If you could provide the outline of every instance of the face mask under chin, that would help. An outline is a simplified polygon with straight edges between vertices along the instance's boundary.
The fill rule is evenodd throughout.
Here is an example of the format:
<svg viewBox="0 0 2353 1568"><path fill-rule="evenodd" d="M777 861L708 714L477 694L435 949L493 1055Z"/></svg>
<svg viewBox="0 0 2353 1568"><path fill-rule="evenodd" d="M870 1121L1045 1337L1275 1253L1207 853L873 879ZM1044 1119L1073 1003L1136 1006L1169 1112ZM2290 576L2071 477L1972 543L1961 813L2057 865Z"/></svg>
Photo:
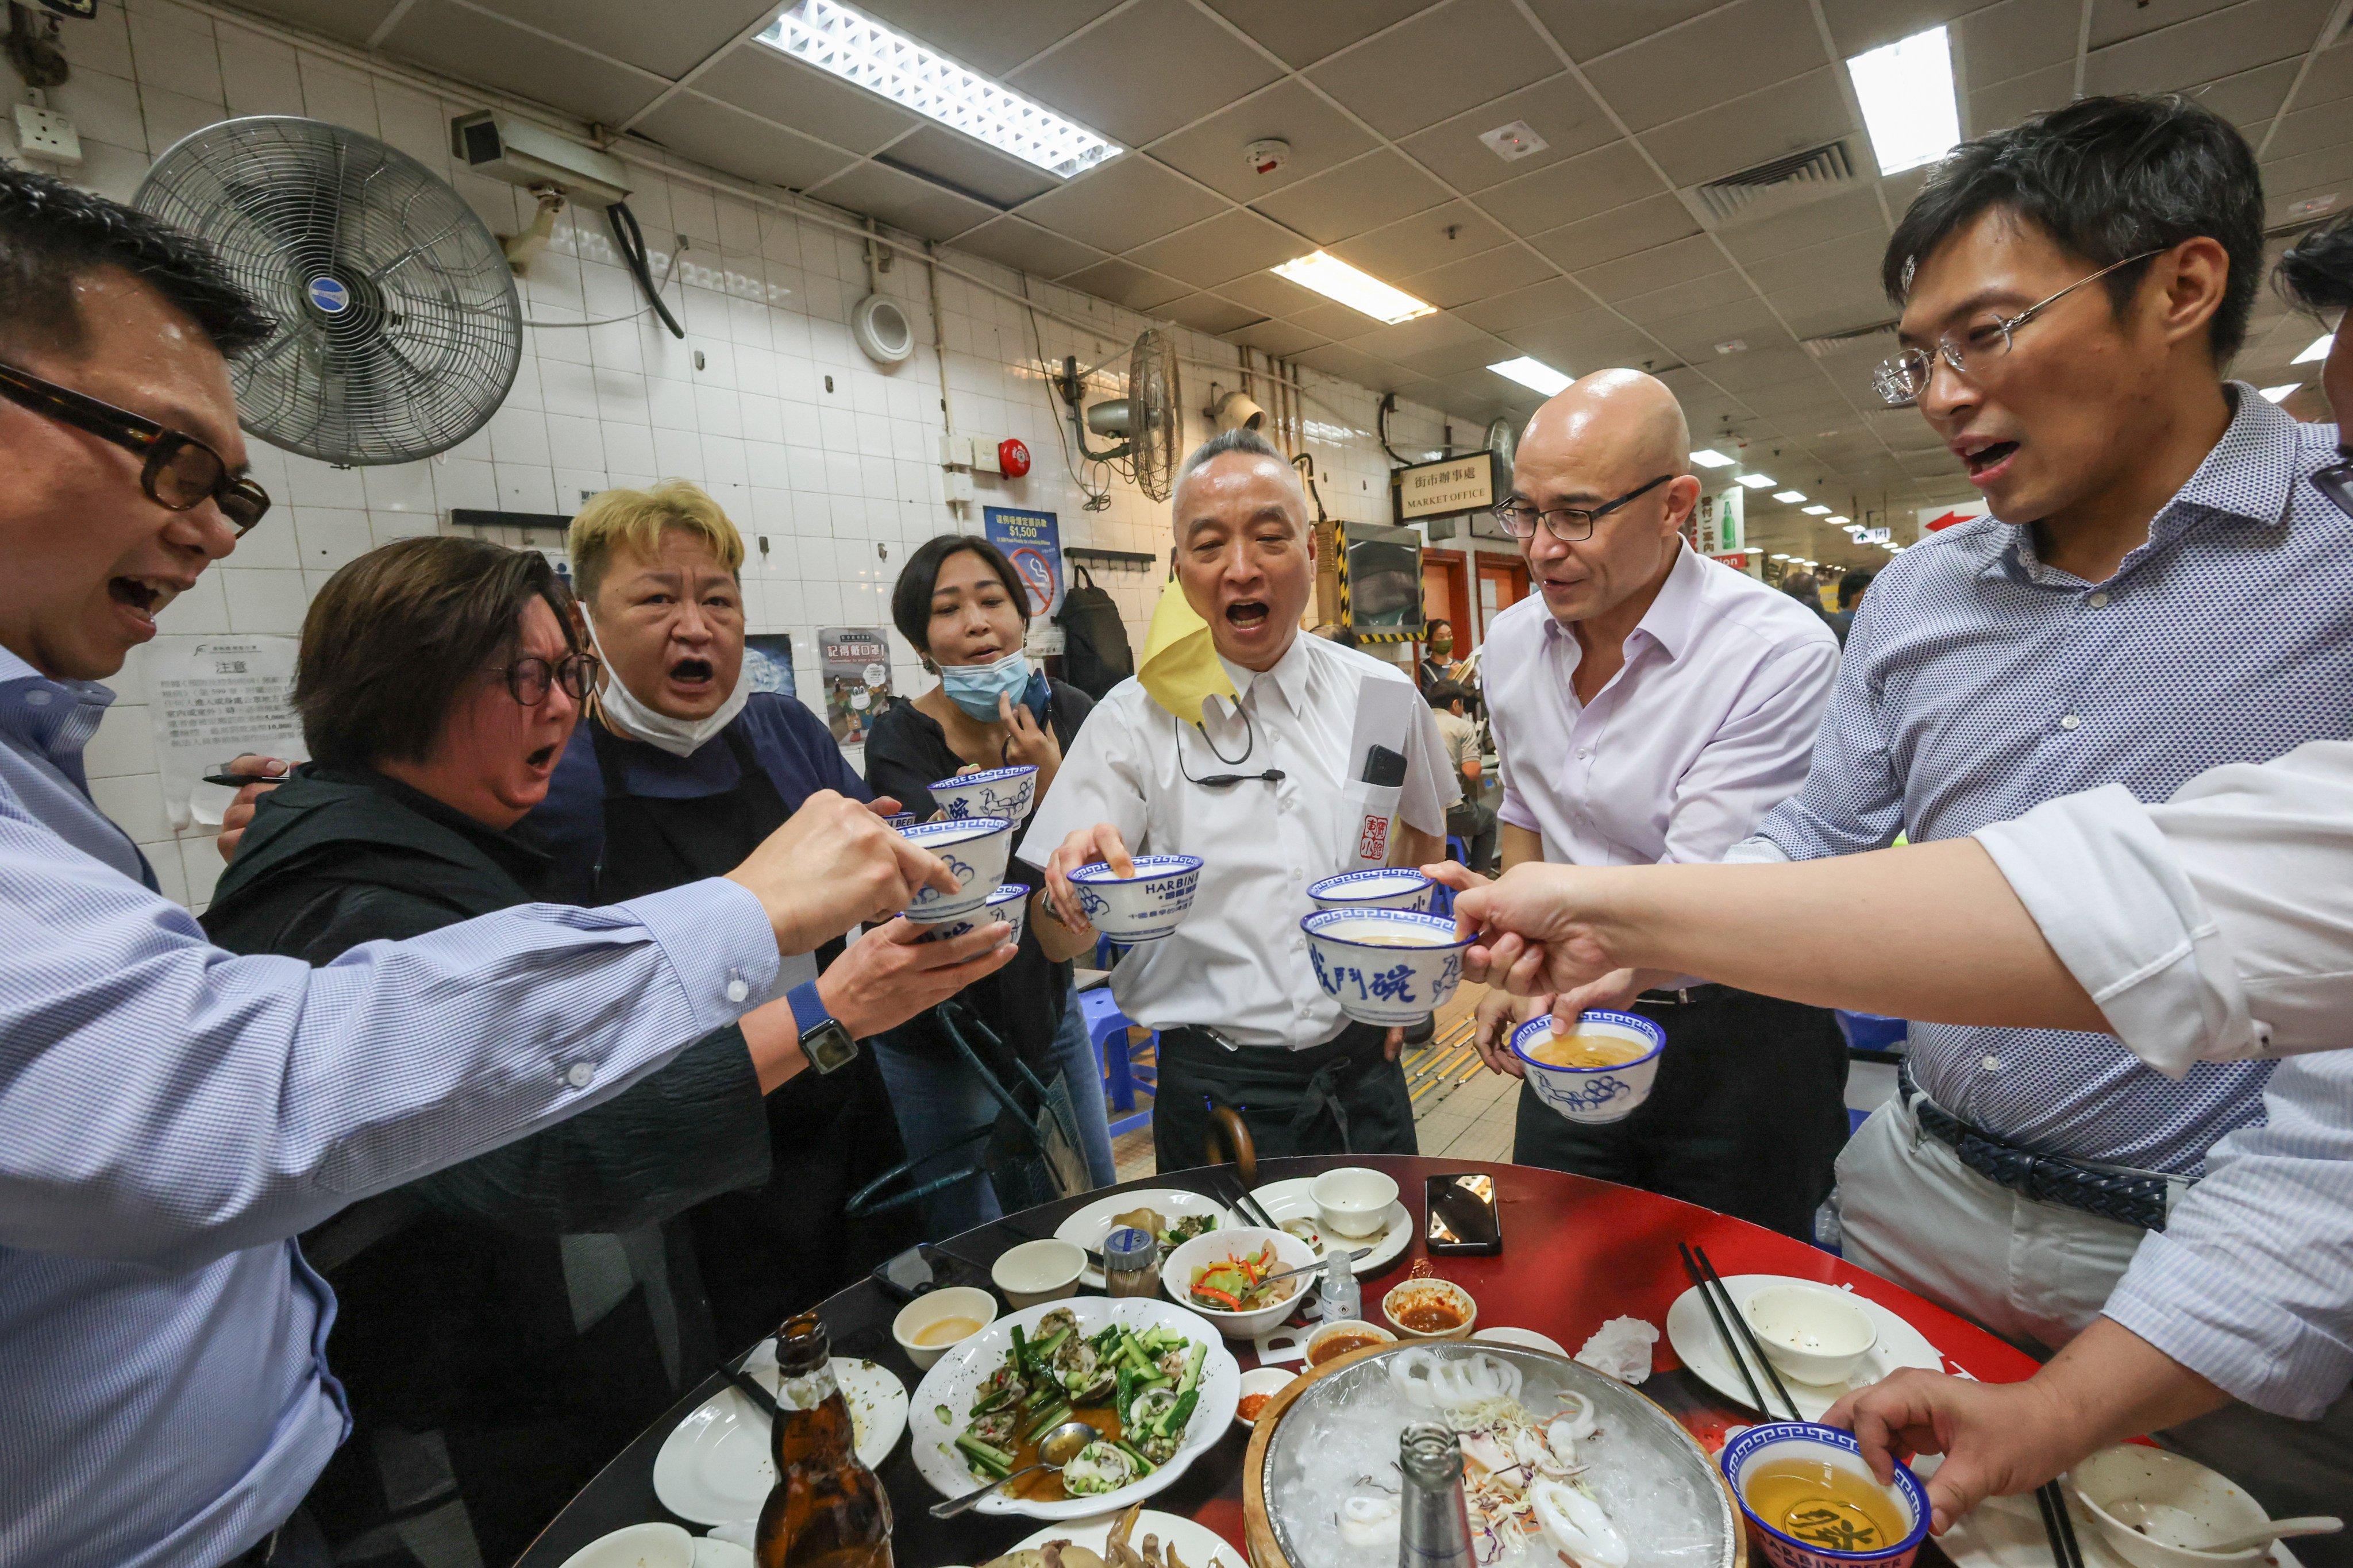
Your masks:
<svg viewBox="0 0 2353 1568"><path fill-rule="evenodd" d="M987 664L942 666L940 671L943 691L959 709L976 721L988 721L1000 718L999 696L1018 704L1028 686L1030 677L1026 654L1017 650Z"/></svg>
<svg viewBox="0 0 2353 1568"><path fill-rule="evenodd" d="M662 713L638 699L617 672L597 637L594 615L586 616L592 643L604 662L608 677L598 696L599 710L608 727L627 738L637 740L680 757L688 756L716 736L744 710L752 690L740 675L727 697L713 712L701 719L681 719Z"/></svg>

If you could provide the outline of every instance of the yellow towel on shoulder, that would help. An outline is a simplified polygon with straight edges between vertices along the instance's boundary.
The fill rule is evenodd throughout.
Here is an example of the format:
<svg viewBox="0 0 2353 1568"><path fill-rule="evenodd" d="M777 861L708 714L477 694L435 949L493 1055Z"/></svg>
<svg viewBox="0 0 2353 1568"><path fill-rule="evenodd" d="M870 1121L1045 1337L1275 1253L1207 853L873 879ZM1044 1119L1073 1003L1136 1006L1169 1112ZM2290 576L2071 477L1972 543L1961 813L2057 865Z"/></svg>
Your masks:
<svg viewBox="0 0 2353 1568"><path fill-rule="evenodd" d="M1210 626L1191 606L1179 582L1173 578L1166 583L1153 616L1136 678L1157 705L1182 721L1200 724L1204 700L1212 694L1233 701L1237 692L1216 651Z"/></svg>

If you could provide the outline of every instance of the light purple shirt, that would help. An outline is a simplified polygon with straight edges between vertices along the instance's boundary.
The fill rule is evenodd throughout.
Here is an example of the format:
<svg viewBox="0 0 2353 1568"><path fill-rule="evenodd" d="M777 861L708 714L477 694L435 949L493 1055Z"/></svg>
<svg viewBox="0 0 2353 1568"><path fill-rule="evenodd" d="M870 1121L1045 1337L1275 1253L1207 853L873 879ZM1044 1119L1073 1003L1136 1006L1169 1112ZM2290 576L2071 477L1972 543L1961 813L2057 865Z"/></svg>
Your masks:
<svg viewBox="0 0 2353 1568"><path fill-rule="evenodd" d="M1838 644L1827 622L1787 595L1683 547L1666 582L1625 645L1624 664L1588 705L1577 701L1572 681L1583 654L1575 636L1535 594L1504 611L1491 625L1482 662L1484 698L1504 780L1501 821L1540 834L1546 861L1587 866L1715 861L1804 782L1838 664Z"/></svg>

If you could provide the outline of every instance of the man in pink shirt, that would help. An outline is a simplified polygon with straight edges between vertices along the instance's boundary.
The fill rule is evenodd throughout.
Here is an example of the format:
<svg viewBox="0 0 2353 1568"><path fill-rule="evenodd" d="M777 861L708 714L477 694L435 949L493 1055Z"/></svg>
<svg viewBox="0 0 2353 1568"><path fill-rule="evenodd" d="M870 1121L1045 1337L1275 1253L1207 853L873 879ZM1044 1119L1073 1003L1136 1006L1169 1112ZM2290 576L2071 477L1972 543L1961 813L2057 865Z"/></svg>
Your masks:
<svg viewBox="0 0 2353 1568"><path fill-rule="evenodd" d="M1804 780L1838 662L1837 639L1819 614L1686 548L1681 531L1702 490L1690 470L1688 426L1670 389L1639 372L1614 369L1586 376L1546 403L1529 424L1514 461L1513 491L1495 514L1522 547L1536 591L1493 622L1482 662L1485 698L1503 773L1503 867L1536 859L1591 866L1715 860ZM1662 1026L1668 1040L1650 1099L1620 1122L1573 1123L1523 1088L1513 1160L1604 1178L1686 1199L1809 1239L1845 1135L1845 1047L1830 1013L1678 975L1638 973L1594 988L1585 1005L1625 1006ZM1509 1028L1551 1004L1496 993L1480 1009L1478 1048L1494 1069L1524 1077L1508 1046Z"/></svg>

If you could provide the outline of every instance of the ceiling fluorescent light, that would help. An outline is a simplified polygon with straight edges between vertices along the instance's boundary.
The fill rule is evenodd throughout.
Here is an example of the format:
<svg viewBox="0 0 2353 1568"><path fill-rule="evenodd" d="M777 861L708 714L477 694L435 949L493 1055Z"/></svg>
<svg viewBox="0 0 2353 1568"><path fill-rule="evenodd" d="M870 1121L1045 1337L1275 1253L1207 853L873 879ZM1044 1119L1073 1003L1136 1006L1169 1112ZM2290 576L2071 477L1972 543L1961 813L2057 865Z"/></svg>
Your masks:
<svg viewBox="0 0 2353 1568"><path fill-rule="evenodd" d="M1770 477L1758 474L1737 476L1736 482L1753 489L1770 488L1778 482Z"/></svg>
<svg viewBox="0 0 2353 1568"><path fill-rule="evenodd" d="M1889 175L1938 161L1961 140L1947 30L1940 26L1846 60L1882 175Z"/></svg>
<svg viewBox="0 0 2353 1568"><path fill-rule="evenodd" d="M1067 179L1122 152L1122 147L834 0L799 0L756 37L758 41Z"/></svg>
<svg viewBox="0 0 2353 1568"><path fill-rule="evenodd" d="M1549 398L1570 385L1573 378L1531 357L1522 356L1514 359L1488 365L1490 371L1530 388Z"/></svg>
<svg viewBox="0 0 2353 1568"><path fill-rule="evenodd" d="M1272 268L1273 273L1386 323L1394 324L1434 313L1436 308L1364 272L1347 263L1321 250Z"/></svg>
<svg viewBox="0 0 2353 1568"><path fill-rule="evenodd" d="M1732 466L1736 459L1712 448L1701 448L1693 451L1690 455L1692 461L1711 468Z"/></svg>
<svg viewBox="0 0 2353 1568"><path fill-rule="evenodd" d="M1850 518L1842 514L1828 516L1827 521L1832 524L1843 526L1861 526L1852 524Z"/></svg>
<svg viewBox="0 0 2353 1568"><path fill-rule="evenodd" d="M2299 364L2325 360L2328 355L2334 341L2334 333L2326 333L2316 339L2292 360L2291 363Z"/></svg>
<svg viewBox="0 0 2353 1568"><path fill-rule="evenodd" d="M1808 500L1806 494L1793 489L1778 490L1772 497L1774 500L1787 504L1792 504Z"/></svg>
<svg viewBox="0 0 2353 1568"><path fill-rule="evenodd" d="M1805 514L1820 517L1826 517L1829 513L1829 507L1819 504L1805 506L1802 510Z"/></svg>
<svg viewBox="0 0 2353 1568"><path fill-rule="evenodd" d="M1773 553L1769 558L1776 561L1788 561L1792 558L1785 553Z"/></svg>
<svg viewBox="0 0 2353 1568"><path fill-rule="evenodd" d="M2299 382L2269 386L2259 389L2262 396L2275 404L2283 402L2285 398L2298 390L2303 384Z"/></svg>

